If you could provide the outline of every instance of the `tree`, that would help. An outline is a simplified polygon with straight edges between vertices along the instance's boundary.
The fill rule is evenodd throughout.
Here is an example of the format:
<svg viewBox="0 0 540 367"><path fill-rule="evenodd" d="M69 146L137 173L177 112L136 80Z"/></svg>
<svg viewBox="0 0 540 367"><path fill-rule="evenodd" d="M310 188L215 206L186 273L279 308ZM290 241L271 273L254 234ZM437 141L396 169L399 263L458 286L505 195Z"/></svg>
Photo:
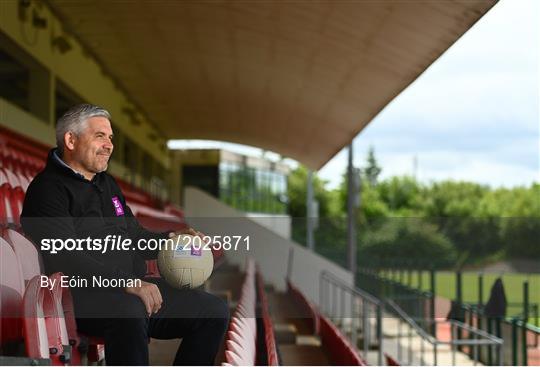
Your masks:
<svg viewBox="0 0 540 367"><path fill-rule="evenodd" d="M367 164L364 169L364 173L366 178L369 185L373 187L377 184L378 177L381 172L381 168L378 164L376 159L373 146L370 146L368 152L367 160Z"/></svg>
<svg viewBox="0 0 540 367"><path fill-rule="evenodd" d="M307 188L307 182L308 170L304 165L299 165L296 169L291 172L288 178L288 196L289 200L288 213L292 219L292 239L299 243L305 244L306 240ZM313 182L314 198L319 202L319 230L323 231L330 230L334 230L328 228L329 218L337 216L333 211L337 207L334 198L335 194L325 189L326 182L318 177L316 173L313 173Z"/></svg>
<svg viewBox="0 0 540 367"><path fill-rule="evenodd" d="M423 198L422 193L424 190L422 186L411 176L405 176L399 177L395 176L387 179L379 183L376 188L380 198L384 202L391 212L393 216L421 216L422 208L422 202Z"/></svg>
<svg viewBox="0 0 540 367"><path fill-rule="evenodd" d="M292 217L297 217L301 218L306 216L307 186L308 169L304 165L299 165L296 169L292 171L288 177L288 195L289 201L288 214ZM325 189L326 181L319 178L315 172L313 174L313 182L314 198L319 202L319 217L325 217L331 214L330 211L332 206L330 203L332 194Z"/></svg>
<svg viewBox="0 0 540 367"><path fill-rule="evenodd" d="M424 266L428 264L438 268L451 266L455 263L456 253L451 241L439 232L435 226L420 218L390 218L380 228L369 231L362 236L362 245L359 250L359 263L368 266L380 265L387 266L405 266L411 263Z"/></svg>

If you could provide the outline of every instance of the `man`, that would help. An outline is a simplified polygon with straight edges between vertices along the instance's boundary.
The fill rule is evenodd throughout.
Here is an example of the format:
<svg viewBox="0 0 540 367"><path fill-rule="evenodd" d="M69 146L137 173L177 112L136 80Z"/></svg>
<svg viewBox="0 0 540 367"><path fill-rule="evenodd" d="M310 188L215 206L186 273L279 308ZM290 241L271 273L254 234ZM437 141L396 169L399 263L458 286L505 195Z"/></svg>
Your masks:
<svg viewBox="0 0 540 367"><path fill-rule="evenodd" d="M56 240L77 239L102 239L112 236L133 239L130 250L94 251L86 246L81 250L61 250L54 254L49 251L42 251L46 274L61 272L71 279L87 281L80 286L71 288L79 331L89 335L104 337L106 364L111 365L148 365L148 337L163 339L183 338L174 361L174 365L212 365L227 326L229 309L222 300L201 290L178 290L170 287L160 279L143 279L146 272L145 259L156 258L158 252L141 250L135 245L139 239L168 238L170 233L153 233L142 228L134 217L113 177L105 172L113 149L113 136L109 112L97 106L84 104L73 107L59 119L56 129L57 148L50 151L45 169L36 176L28 188L21 217L23 229L41 249L42 239ZM119 280L142 279L124 288L106 288L93 286L92 277L111 280ZM197 235L191 228L188 233Z"/></svg>

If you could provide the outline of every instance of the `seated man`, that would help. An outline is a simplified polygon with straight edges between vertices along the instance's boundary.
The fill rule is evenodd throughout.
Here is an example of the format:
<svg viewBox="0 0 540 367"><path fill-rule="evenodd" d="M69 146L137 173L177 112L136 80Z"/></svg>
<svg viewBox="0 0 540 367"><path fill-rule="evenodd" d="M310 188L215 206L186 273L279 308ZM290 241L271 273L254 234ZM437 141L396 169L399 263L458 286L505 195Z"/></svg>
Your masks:
<svg viewBox="0 0 540 367"><path fill-rule="evenodd" d="M84 104L73 107L59 119L56 129L57 148L50 151L45 169L37 175L28 188L21 218L23 229L42 251L46 274L62 272L78 285L71 288L79 331L89 335L104 337L106 364L111 365L148 365L148 347L149 337L160 339L184 338L174 360L174 365L212 365L226 329L228 321L228 307L222 300L199 289L175 290L159 279L144 279L146 268L144 260L156 258L157 251L142 250L136 246L138 239L167 238L172 234L150 232L141 227L126 204L123 194L112 176L105 172L113 149L113 136L109 113L100 107ZM43 250L40 245L43 239L71 240L91 238L104 240L108 238L133 239L129 251L118 249L97 252L85 245L80 249L60 250L56 254ZM95 277L108 280L110 284L129 284L128 280L140 279L125 287L96 287L93 281ZM198 235L193 229L187 229L187 234Z"/></svg>

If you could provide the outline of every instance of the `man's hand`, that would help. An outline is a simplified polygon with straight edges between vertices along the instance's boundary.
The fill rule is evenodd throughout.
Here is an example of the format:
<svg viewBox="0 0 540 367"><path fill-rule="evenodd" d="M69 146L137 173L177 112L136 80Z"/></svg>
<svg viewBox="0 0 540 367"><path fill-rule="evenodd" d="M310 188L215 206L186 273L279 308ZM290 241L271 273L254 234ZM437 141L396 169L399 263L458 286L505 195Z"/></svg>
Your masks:
<svg viewBox="0 0 540 367"><path fill-rule="evenodd" d="M132 294L137 296L141 299L145 306L147 312L149 316L153 313L157 313L161 306L163 301L159 288L155 284L143 281L141 281L141 287L126 287L125 290L127 293Z"/></svg>

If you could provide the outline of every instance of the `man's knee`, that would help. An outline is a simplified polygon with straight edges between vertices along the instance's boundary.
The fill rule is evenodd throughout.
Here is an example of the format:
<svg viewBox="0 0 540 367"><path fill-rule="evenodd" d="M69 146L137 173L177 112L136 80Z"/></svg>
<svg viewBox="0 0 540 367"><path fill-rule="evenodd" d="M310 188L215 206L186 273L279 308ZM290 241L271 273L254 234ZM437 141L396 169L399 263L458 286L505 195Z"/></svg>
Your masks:
<svg viewBox="0 0 540 367"><path fill-rule="evenodd" d="M104 331L104 334L106 346L111 344L118 345L137 345L138 347L142 347L146 346L149 340L148 323L148 318L112 318Z"/></svg>
<svg viewBox="0 0 540 367"><path fill-rule="evenodd" d="M125 293L127 294L121 294L117 296L114 303L111 308L112 314L111 316L114 317L128 319L145 319L147 316L146 309L141 299L137 296Z"/></svg>

